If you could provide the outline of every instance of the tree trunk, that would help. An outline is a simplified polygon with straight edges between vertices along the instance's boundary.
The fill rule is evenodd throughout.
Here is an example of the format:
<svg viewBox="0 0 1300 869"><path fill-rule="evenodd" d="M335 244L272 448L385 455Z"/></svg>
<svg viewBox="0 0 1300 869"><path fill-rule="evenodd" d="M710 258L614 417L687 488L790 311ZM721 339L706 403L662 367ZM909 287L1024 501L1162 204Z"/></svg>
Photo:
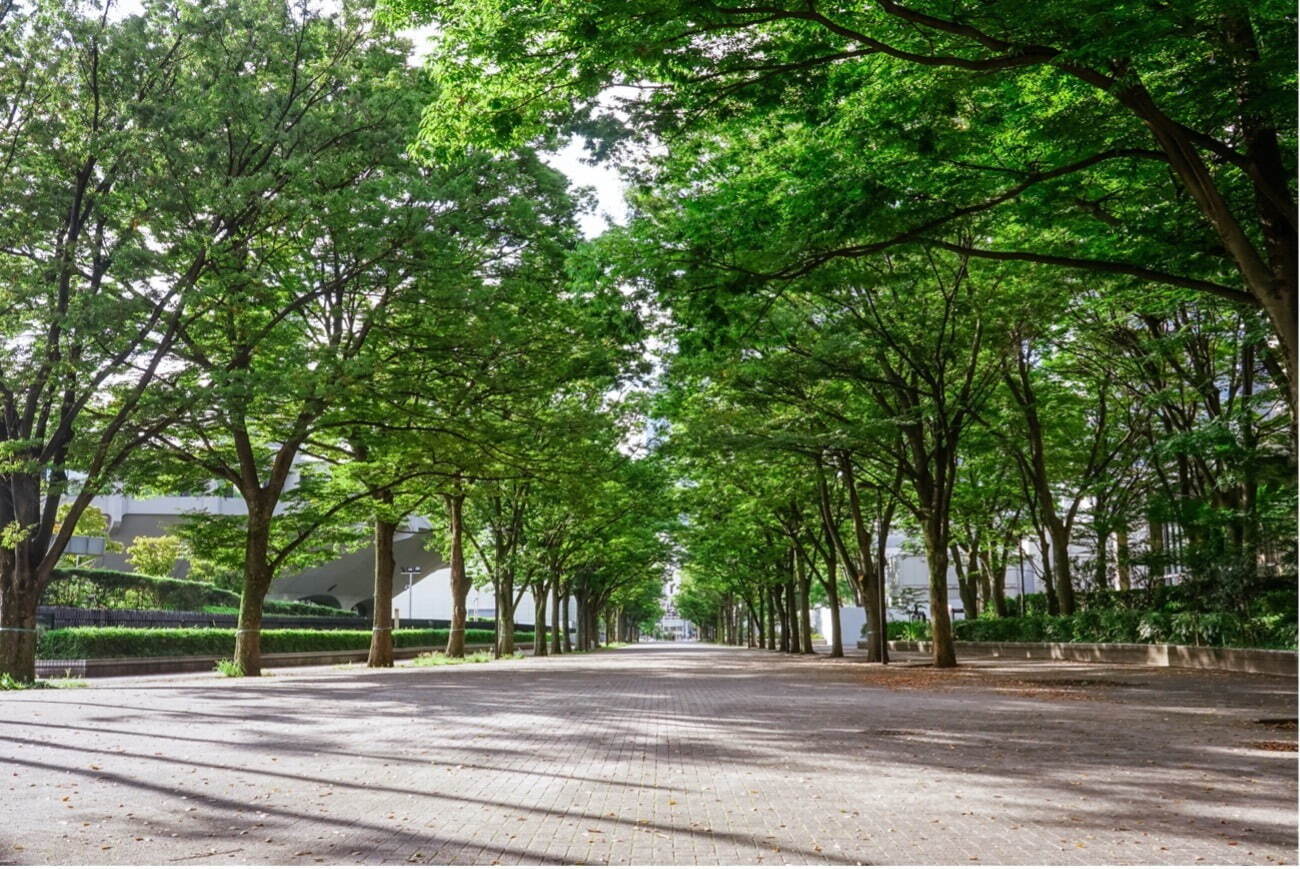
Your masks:
<svg viewBox="0 0 1300 869"><path fill-rule="evenodd" d="M977 607L976 617L985 611L992 609L996 612L996 604L994 598L993 585L988 564L982 564L977 575L980 594L979 598L982 602Z"/></svg>
<svg viewBox="0 0 1300 869"><path fill-rule="evenodd" d="M258 505L250 504L247 525L244 570L245 575L237 624L234 661L244 676L261 676L260 637L264 602L272 577L269 560L270 510Z"/></svg>
<svg viewBox="0 0 1300 869"><path fill-rule="evenodd" d="M828 545L826 558L827 580L824 585L829 601L831 613L831 646L830 657L835 658L840 658L844 656L840 613L841 605L837 582L837 561L834 554L834 547Z"/></svg>
<svg viewBox="0 0 1300 869"><path fill-rule="evenodd" d="M767 652L776 652L776 596L771 587L763 588L764 607L767 611L767 630L763 632L767 640Z"/></svg>
<svg viewBox="0 0 1300 869"><path fill-rule="evenodd" d="M563 651L563 645L561 637L562 624L561 619L561 600L560 595L561 583L558 576L551 581L551 631L550 654L560 655Z"/></svg>
<svg viewBox="0 0 1300 869"><path fill-rule="evenodd" d="M887 609L884 603L884 567L883 558L874 559L872 555L872 540L862 509L860 496L856 483L853 464L847 452L842 452L839 457L840 468L849 498L849 505L858 552L859 575L855 582L865 610L869 634L876 638L867 651L867 662L888 663L887 646L883 639L887 631ZM824 505L823 520L829 534L833 531L831 527L828 496L823 492L822 498ZM880 539L879 543L882 551L884 542ZM846 566L849 562L845 553Z"/></svg>
<svg viewBox="0 0 1300 869"><path fill-rule="evenodd" d="M927 517L925 532L929 578L931 621L934 666L944 668L957 666L948 601L948 542L942 528L942 521L936 516Z"/></svg>
<svg viewBox="0 0 1300 869"><path fill-rule="evenodd" d="M1056 595L1052 565L1053 560L1051 543L1045 529L1040 525L1037 529L1039 538L1041 554L1041 567L1044 590L1047 606L1048 614L1054 616L1059 614L1059 603Z"/></svg>
<svg viewBox="0 0 1300 869"><path fill-rule="evenodd" d="M1148 551L1149 555L1148 578L1148 587L1162 587L1165 583L1167 561L1164 543L1164 523L1155 519L1150 519L1148 527Z"/></svg>
<svg viewBox="0 0 1300 869"><path fill-rule="evenodd" d="M1059 518L1049 517L1048 528L1051 537L1054 581L1059 610L1061 615L1072 615L1075 610L1075 597L1072 582L1069 552L1069 530Z"/></svg>
<svg viewBox="0 0 1300 869"><path fill-rule="evenodd" d="M779 650L787 653L791 651L791 634L790 623L784 598L785 586L781 585L772 589L772 599L780 626Z"/></svg>
<svg viewBox="0 0 1300 869"><path fill-rule="evenodd" d="M793 575L787 578L785 588L787 617L790 633L790 643L788 651L795 654L802 653L802 642L799 631L801 619L799 602Z"/></svg>
<svg viewBox="0 0 1300 869"><path fill-rule="evenodd" d="M373 537L375 560L373 587L372 633L367 665L371 668L388 668L394 666L393 609L393 581L396 568L394 548L394 540L397 523L378 517L374 523Z"/></svg>
<svg viewBox="0 0 1300 869"><path fill-rule="evenodd" d="M983 575L987 577L986 592L993 606L995 614L1000 618L1006 617L1008 613L1005 590L1006 584L1006 575L1009 557L1009 548L1003 546L999 554L994 554L998 551L992 548L986 558Z"/></svg>
<svg viewBox="0 0 1300 869"><path fill-rule="evenodd" d="M465 656L465 635L467 620L467 599L470 588L470 583L466 572L463 549L463 506L465 495L459 492L446 496L449 517L451 552L451 573L450 580L452 599L452 616L446 652L446 657L461 658Z"/></svg>
<svg viewBox="0 0 1300 869"><path fill-rule="evenodd" d="M1108 550L1110 533L1103 529L1099 529L1096 534L1096 546L1094 556L1094 573L1093 577L1095 588L1103 590L1111 587L1109 576L1109 555Z"/></svg>
<svg viewBox="0 0 1300 869"><path fill-rule="evenodd" d="M575 645L578 651L585 651L587 647L586 644L586 637L585 598L581 595L576 595L576 630Z"/></svg>
<svg viewBox="0 0 1300 869"><path fill-rule="evenodd" d="M1131 573L1129 545L1129 530L1127 524L1123 524L1116 530L1116 560L1118 588L1122 591L1129 591L1131 587Z"/></svg>
<svg viewBox="0 0 1300 869"><path fill-rule="evenodd" d="M36 617L38 598L32 590L36 584L19 574L25 568L15 563L12 550L0 557L0 609L0 676L8 676L21 684L35 682L37 641Z"/></svg>
<svg viewBox="0 0 1300 869"><path fill-rule="evenodd" d="M796 550L793 555L795 565L796 591L799 597L799 604L801 651L805 654L814 654L812 635L811 612L810 599L811 579L800 555Z"/></svg>
<svg viewBox="0 0 1300 869"><path fill-rule="evenodd" d="M952 564L957 574L959 593L967 618L974 618L978 615L977 591L975 578L972 573L963 563L958 546L954 544L950 548ZM970 565L974 565L974 555L971 555Z"/></svg>
<svg viewBox="0 0 1300 869"><path fill-rule="evenodd" d="M497 614L496 622L497 630L494 646L495 658L512 658L516 650L514 634L515 630L515 620L514 615L515 607L514 578L512 573L507 571L502 574L498 591Z"/></svg>
<svg viewBox="0 0 1300 869"><path fill-rule="evenodd" d="M547 656L548 652L547 608L548 602L547 585L543 580L532 585L534 608L534 635L533 652L535 657Z"/></svg>
<svg viewBox="0 0 1300 869"><path fill-rule="evenodd" d="M573 651L573 638L570 631L571 620L570 617L570 595L564 589L561 599L561 617L560 628L562 640L562 647L564 652L569 653Z"/></svg>

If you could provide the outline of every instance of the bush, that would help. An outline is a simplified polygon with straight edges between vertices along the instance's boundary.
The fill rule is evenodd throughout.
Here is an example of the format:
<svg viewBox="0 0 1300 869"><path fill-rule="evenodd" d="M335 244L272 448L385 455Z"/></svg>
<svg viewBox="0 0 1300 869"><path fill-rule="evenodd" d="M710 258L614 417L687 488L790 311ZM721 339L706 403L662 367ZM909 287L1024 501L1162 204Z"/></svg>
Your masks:
<svg viewBox="0 0 1300 869"><path fill-rule="evenodd" d="M1243 618L1233 613L1221 612L1200 613L1196 612L1137 611L1118 609L1114 610L1085 610L1070 616L1035 615L994 620L967 620L954 623L954 635L957 640L983 642L1163 643L1186 645L1296 649L1297 628L1294 614L1280 614L1256 618Z"/></svg>
<svg viewBox="0 0 1300 869"><path fill-rule="evenodd" d="M887 623L887 636L889 640L920 641L930 640L930 623L923 621L900 621Z"/></svg>
<svg viewBox="0 0 1300 869"><path fill-rule="evenodd" d="M235 629L119 628L93 628L63 628L44 632L38 640L38 657L45 659L90 659L94 658L210 655L228 657L234 653ZM361 650L369 647L371 632L366 630L269 629L263 631L261 648L264 653ZM401 629L393 632L395 646L399 648L446 645L448 629ZM491 643L495 636L492 630L467 629L466 642L470 644ZM531 643L534 636L530 633L516 633L516 642Z"/></svg>
<svg viewBox="0 0 1300 869"><path fill-rule="evenodd" d="M239 594L206 583L111 570L68 568L56 571L42 598L41 604L88 608L143 609L216 612L237 612L240 602ZM271 614L333 616L356 616L352 612L307 602L268 601L264 602L264 611Z"/></svg>

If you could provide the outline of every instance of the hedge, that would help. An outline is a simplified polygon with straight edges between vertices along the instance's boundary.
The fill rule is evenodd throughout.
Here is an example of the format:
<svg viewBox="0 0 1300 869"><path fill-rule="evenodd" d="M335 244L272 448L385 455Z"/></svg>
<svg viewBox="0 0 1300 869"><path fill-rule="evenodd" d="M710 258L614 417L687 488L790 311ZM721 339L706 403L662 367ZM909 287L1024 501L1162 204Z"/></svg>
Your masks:
<svg viewBox="0 0 1300 869"><path fill-rule="evenodd" d="M228 656L233 654L236 633L234 629L190 628L113 628L62 628L43 632L38 639L38 657L44 659L91 659L95 658L212 655ZM267 629L261 633L261 649L264 653L361 650L369 647L371 632L366 630ZM394 632L394 643L398 648L446 645L449 633L448 629L399 629ZM467 629L466 642L470 644L492 643L495 635L492 630ZM516 643L532 643L532 633L516 633Z"/></svg>
<svg viewBox="0 0 1300 869"><path fill-rule="evenodd" d="M1041 614L1007 618L980 618L954 622L954 635L957 640L984 642L1166 643L1184 645L1296 649L1297 629L1295 613L1243 618L1232 613L1216 612L1202 613L1123 610L1085 610L1070 616L1052 616Z"/></svg>
<svg viewBox="0 0 1300 869"><path fill-rule="evenodd" d="M74 568L57 569L41 600L42 604L85 608L148 609L202 611L213 608L237 611L240 604L240 594L207 583L110 570ZM356 616L352 612L312 603L266 600L263 611L272 614L330 616Z"/></svg>

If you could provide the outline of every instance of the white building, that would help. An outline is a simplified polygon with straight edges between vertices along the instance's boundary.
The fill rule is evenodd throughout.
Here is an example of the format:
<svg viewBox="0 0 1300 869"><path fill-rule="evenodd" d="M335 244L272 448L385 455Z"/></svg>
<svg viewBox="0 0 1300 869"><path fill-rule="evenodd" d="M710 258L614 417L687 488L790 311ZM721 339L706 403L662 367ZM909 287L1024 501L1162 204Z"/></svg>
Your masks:
<svg viewBox="0 0 1300 869"><path fill-rule="evenodd" d="M410 517L395 537L394 546L398 569L394 577L394 607L401 618L451 619L450 568L438 552L430 550L430 524L421 517ZM242 498L213 494L136 498L119 494L97 496L92 503L109 518L109 539L126 546L137 536L162 536L187 513L245 516L246 508ZM275 578L267 599L313 602L370 615L373 609L374 551L369 546L305 571ZM469 619L495 619L495 603L491 588L471 590L468 598ZM531 593L526 592L515 611L515 623L526 625L535 624ZM108 569L128 571L132 569L124 553L104 553L97 566ZM190 567L182 559L173 574L183 578ZM576 604L570 599L570 622L576 617Z"/></svg>
<svg viewBox="0 0 1300 869"><path fill-rule="evenodd" d="M890 536L886 549L886 590L889 621L928 620L930 602L928 562L923 555L907 554L904 550L904 537L895 534ZM1041 590L1041 554L1036 547L1026 546L1024 560L1014 559L1009 561L1002 581L1005 595L1013 608L1021 593L1032 594ZM865 607L845 606L839 611L843 642L850 645L863 635L866 620ZM956 569L950 562L947 574L949 612L955 621L965 618ZM831 634L831 608L821 607L814 611L814 629L829 641Z"/></svg>

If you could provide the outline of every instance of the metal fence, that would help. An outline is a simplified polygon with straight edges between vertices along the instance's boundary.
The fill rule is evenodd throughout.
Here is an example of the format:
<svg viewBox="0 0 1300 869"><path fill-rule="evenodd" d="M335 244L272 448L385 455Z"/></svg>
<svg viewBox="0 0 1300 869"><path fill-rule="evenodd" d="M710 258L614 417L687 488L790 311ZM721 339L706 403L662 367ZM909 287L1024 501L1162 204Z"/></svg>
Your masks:
<svg viewBox="0 0 1300 869"><path fill-rule="evenodd" d="M40 606L38 610L38 624L47 629L79 627L188 628L233 628L237 626L237 615L229 613L218 614L189 611L104 609L88 609L59 606ZM372 620L362 617L343 617L276 615L263 615L262 625L264 629L371 629ZM404 629L445 629L450 627L450 621L445 619L400 619L400 627ZM469 620L466 628L493 630L496 623L486 620ZM516 624L517 631L532 631L533 625Z"/></svg>

